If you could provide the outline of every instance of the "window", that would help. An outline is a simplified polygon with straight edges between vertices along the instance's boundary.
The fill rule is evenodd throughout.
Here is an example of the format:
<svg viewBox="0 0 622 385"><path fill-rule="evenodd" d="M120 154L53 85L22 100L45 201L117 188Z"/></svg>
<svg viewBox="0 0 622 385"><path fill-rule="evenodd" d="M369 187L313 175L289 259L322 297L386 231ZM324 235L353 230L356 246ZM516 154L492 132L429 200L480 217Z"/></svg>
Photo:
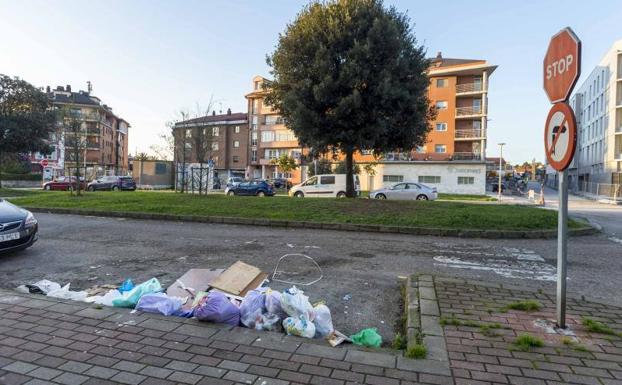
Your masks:
<svg viewBox="0 0 622 385"><path fill-rule="evenodd" d="M166 171L167 167L166 163L161 163L159 162L155 164L155 173L159 175L166 174Z"/></svg>
<svg viewBox="0 0 622 385"><path fill-rule="evenodd" d="M436 104L436 108L439 110L444 110L448 108L448 102L446 101L437 101Z"/></svg>
<svg viewBox="0 0 622 385"><path fill-rule="evenodd" d="M265 118L265 124L268 125L282 124L282 119L280 116L276 115L266 115Z"/></svg>
<svg viewBox="0 0 622 385"><path fill-rule="evenodd" d="M446 145L441 144L437 144L436 146L435 144L435 152L438 153L446 153Z"/></svg>
<svg viewBox="0 0 622 385"><path fill-rule="evenodd" d="M325 185L335 184L335 176L321 176L320 179L320 184Z"/></svg>
<svg viewBox="0 0 622 385"><path fill-rule="evenodd" d="M418 182L420 183L424 183L437 184L441 183L441 177L439 176L419 176L418 178Z"/></svg>
<svg viewBox="0 0 622 385"><path fill-rule="evenodd" d="M240 126L235 126L234 131L236 133L240 133Z"/></svg>
<svg viewBox="0 0 622 385"><path fill-rule="evenodd" d="M472 128L477 130L481 129L481 121L479 120L475 120L473 121L472 122Z"/></svg>
<svg viewBox="0 0 622 385"><path fill-rule="evenodd" d="M259 90L260 88L260 81L255 81L254 84L254 90Z"/></svg>
<svg viewBox="0 0 622 385"><path fill-rule="evenodd" d="M251 145L253 146L257 146L257 142L258 136L256 131L254 132L252 132L251 139Z"/></svg>
<svg viewBox="0 0 622 385"><path fill-rule="evenodd" d="M436 87L439 88L443 88L447 87L448 83L447 79L436 79Z"/></svg>
<svg viewBox="0 0 622 385"><path fill-rule="evenodd" d="M401 183L392 187L393 190L401 190L408 189L408 187L406 183Z"/></svg>
<svg viewBox="0 0 622 385"><path fill-rule="evenodd" d="M257 130L258 122L258 118L257 116L253 116L252 118L252 122L251 127L253 131Z"/></svg>
<svg viewBox="0 0 622 385"><path fill-rule="evenodd" d="M233 147L235 148L239 148L240 146L240 142L238 140L234 140L233 143Z"/></svg>
<svg viewBox="0 0 622 385"><path fill-rule="evenodd" d="M192 136L192 130L190 129L186 129L185 132L185 137L187 138L191 138Z"/></svg>
<svg viewBox="0 0 622 385"><path fill-rule="evenodd" d="M456 178L459 185L473 185L474 183L474 177L462 177L460 176Z"/></svg>
<svg viewBox="0 0 622 385"><path fill-rule="evenodd" d="M257 150L252 150L251 153L251 160L252 162L256 162L257 160Z"/></svg>
<svg viewBox="0 0 622 385"><path fill-rule="evenodd" d="M232 157L233 163L238 163L239 161L239 156L234 156Z"/></svg>
<svg viewBox="0 0 622 385"><path fill-rule="evenodd" d="M261 132L261 141L264 142L270 142L274 141L275 137L275 133L272 131L263 131L265 132Z"/></svg>
<svg viewBox="0 0 622 385"><path fill-rule="evenodd" d="M212 128L212 136L219 136L219 126L218 128L217 126Z"/></svg>
<svg viewBox="0 0 622 385"><path fill-rule="evenodd" d="M217 151L219 150L219 146L218 142L213 142L212 141L211 146L212 151Z"/></svg>
<svg viewBox="0 0 622 385"><path fill-rule="evenodd" d="M402 182L404 178L403 175L383 175L383 182L389 182L391 183Z"/></svg>
<svg viewBox="0 0 622 385"><path fill-rule="evenodd" d="M441 123L436 123L436 131L447 131L447 123L443 122L439 122Z"/></svg>
<svg viewBox="0 0 622 385"><path fill-rule="evenodd" d="M275 133L276 141L295 141L297 140L293 132L289 131L278 131Z"/></svg>
<svg viewBox="0 0 622 385"><path fill-rule="evenodd" d="M313 177L304 182L305 187L306 186L312 186L317 184L317 177Z"/></svg>

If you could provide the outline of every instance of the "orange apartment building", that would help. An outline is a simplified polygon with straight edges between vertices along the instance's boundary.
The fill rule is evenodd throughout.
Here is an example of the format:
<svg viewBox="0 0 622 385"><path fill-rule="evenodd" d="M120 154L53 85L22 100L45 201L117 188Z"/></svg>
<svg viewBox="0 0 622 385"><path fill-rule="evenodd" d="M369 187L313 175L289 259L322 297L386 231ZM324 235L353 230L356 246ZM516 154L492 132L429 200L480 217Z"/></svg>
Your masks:
<svg viewBox="0 0 622 385"><path fill-rule="evenodd" d="M364 153L355 155L355 161L360 164L377 163L372 176L361 170L361 189L368 190L403 181L414 181L437 187L440 192L484 194L486 182L486 156L488 109L488 93L489 77L497 67L482 60L444 58L439 54L432 59L428 74L430 78L429 98L437 110L437 117L433 122L425 145L407 152L378 154ZM253 91L245 96L248 101L250 138L248 177L253 178L287 177L294 183L298 183L306 178L307 165L303 164L289 175L282 175L272 161L285 153L300 161L303 150L292 131L285 127L278 113L262 103L265 95L262 85L266 79L256 75L253 79Z"/></svg>

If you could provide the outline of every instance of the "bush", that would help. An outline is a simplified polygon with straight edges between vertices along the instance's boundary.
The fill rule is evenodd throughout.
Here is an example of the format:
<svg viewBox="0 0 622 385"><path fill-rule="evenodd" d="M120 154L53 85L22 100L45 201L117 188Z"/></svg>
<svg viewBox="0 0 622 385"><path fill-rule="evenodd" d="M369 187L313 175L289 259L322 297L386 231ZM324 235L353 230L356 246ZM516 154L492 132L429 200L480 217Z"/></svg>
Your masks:
<svg viewBox="0 0 622 385"><path fill-rule="evenodd" d="M543 340L537 337L527 334L520 334L514 342L514 344L519 350L524 351L529 351L533 347L540 347L544 346Z"/></svg>
<svg viewBox="0 0 622 385"><path fill-rule="evenodd" d="M3 180L10 180L31 181L41 181L42 179L42 175L40 174L35 174L31 173L27 174L2 173L1 178Z"/></svg>
<svg viewBox="0 0 622 385"><path fill-rule="evenodd" d="M427 348L422 344L416 344L406 350L405 356L408 358L418 359L422 359L426 357L427 355Z"/></svg>

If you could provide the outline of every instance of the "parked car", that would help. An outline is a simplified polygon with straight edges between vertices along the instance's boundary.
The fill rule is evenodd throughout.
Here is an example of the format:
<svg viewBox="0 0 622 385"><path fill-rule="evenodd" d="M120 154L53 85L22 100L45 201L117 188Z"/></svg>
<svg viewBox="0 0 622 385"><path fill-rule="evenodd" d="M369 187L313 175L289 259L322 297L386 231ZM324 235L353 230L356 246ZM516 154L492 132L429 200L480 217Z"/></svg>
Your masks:
<svg viewBox="0 0 622 385"><path fill-rule="evenodd" d="M43 189L48 191L53 190L68 191L77 190L78 184L76 177L61 176L49 182L44 183L42 186ZM80 185L81 189L86 190L87 185L83 178L80 178Z"/></svg>
<svg viewBox="0 0 622 385"><path fill-rule="evenodd" d="M105 190L111 190L115 191L122 190L127 190L132 191L136 190L136 184L132 177L126 176L105 176L93 181L88 184L88 191Z"/></svg>
<svg viewBox="0 0 622 385"><path fill-rule="evenodd" d="M274 187L275 188L284 188L288 189L292 187L292 182L287 179L283 178L275 178L277 179L270 180L269 183L271 183Z"/></svg>
<svg viewBox="0 0 622 385"><path fill-rule="evenodd" d="M226 187L231 187L236 186L243 182L244 182L244 178L240 177L229 177L227 180Z"/></svg>
<svg viewBox="0 0 622 385"><path fill-rule="evenodd" d="M403 200L436 200L438 197L437 188L424 185L420 183L408 182L401 182L403 183L398 183L390 187L380 189L369 192L369 198L378 199Z"/></svg>
<svg viewBox="0 0 622 385"><path fill-rule="evenodd" d="M314 176L304 181L303 183L292 186L289 192L289 196L301 198L306 196L313 197L337 197L341 198L346 196L346 174L326 174ZM360 183L358 175L354 175L354 186L357 195L360 195Z"/></svg>
<svg viewBox="0 0 622 385"><path fill-rule="evenodd" d="M15 251L24 249L30 247L38 239L38 222L31 212L12 204L4 199L0 199L0 252Z"/></svg>
<svg viewBox="0 0 622 385"><path fill-rule="evenodd" d="M231 196L237 195L244 196L274 196L274 191L273 186L267 182L262 180L253 180L251 181L247 181L240 183L235 186L228 187L225 191L226 195Z"/></svg>

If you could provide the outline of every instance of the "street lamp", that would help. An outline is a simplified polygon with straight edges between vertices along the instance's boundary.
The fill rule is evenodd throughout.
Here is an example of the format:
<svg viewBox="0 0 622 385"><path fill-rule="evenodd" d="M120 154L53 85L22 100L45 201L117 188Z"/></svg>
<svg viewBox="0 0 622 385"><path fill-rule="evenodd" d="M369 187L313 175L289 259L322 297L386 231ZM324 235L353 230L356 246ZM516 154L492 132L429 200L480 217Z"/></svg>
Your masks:
<svg viewBox="0 0 622 385"><path fill-rule="evenodd" d="M499 202L501 200L502 180L502 166L503 150L503 146L507 144L503 142L499 143L498 143L500 150L499 165L498 186L498 198Z"/></svg>

